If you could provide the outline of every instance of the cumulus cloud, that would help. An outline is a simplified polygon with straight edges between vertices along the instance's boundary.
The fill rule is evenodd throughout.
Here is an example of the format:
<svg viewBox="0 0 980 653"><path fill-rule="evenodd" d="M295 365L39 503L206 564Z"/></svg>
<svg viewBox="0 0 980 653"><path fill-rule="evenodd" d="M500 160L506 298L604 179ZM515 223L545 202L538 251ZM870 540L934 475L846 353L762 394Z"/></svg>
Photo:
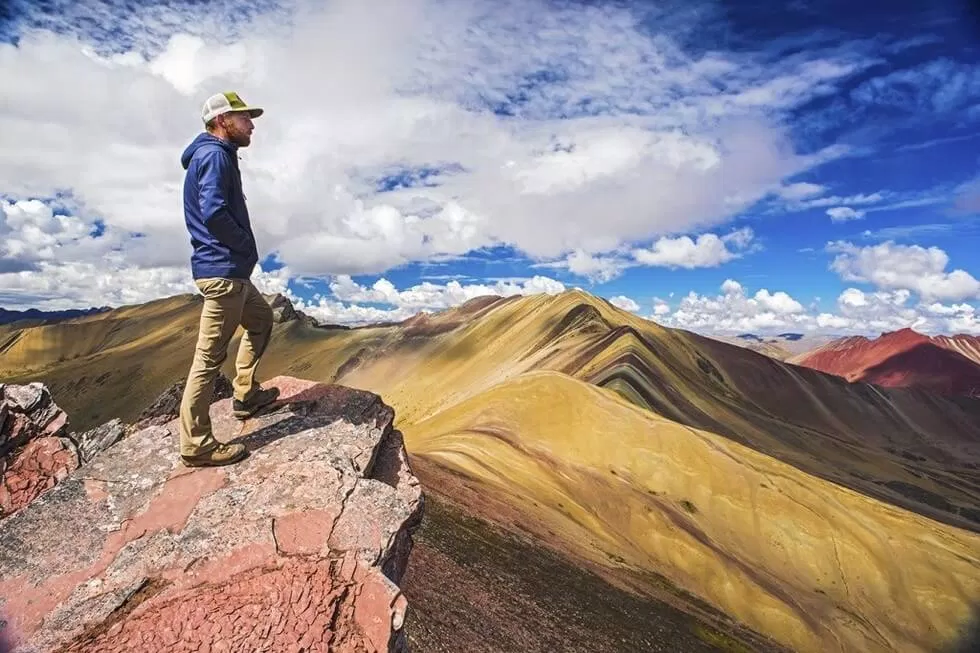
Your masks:
<svg viewBox="0 0 980 653"><path fill-rule="evenodd" d="M13 201L0 199L0 272L36 271L40 262L54 263L58 261L100 257L108 251L117 240L113 234L96 233L100 231L95 223L72 215L56 214L53 205L36 199Z"/></svg>
<svg viewBox="0 0 980 653"><path fill-rule="evenodd" d="M198 117L202 100L217 89L236 88L250 102L266 106L250 148L241 152L245 185L262 256L275 252L295 275L374 274L411 261L463 254L488 245L506 244L537 260L564 259L592 278L612 278L618 265L595 257L669 234L696 233L724 223L792 176L837 155L838 149L797 156L784 128L783 113L831 90L869 62L828 49L775 59L763 52L695 54L684 50L671 30L650 34L647 27L695 20L692 13L653 22L635 12L667 10L514 2L502 6L471 0L446 10L438 0L407 0L381 11L353 0L324 4L297 0L273 8L262 2L244 11L239 3L215 3L180 14L165 7L123 17L81 2L43 17L50 29L26 30L16 44L0 43L0 83L6 91L0 122L0 191L19 201L48 197L67 187L78 200L74 217L83 224L103 223L123 266L165 268L185 266L190 249L181 219L179 152L201 127ZM710 261L731 252L711 239L651 250L664 261ZM99 261L96 246L43 267ZM6 251L7 268L40 265ZM797 183L786 193L807 198L818 190ZM72 97L71 111L52 99ZM393 174L410 181L389 184Z"/></svg>
<svg viewBox="0 0 980 653"><path fill-rule="evenodd" d="M642 266L677 268L695 268L714 267L740 257L759 248L753 246L754 234L751 228L746 227L721 236L711 233L701 234L693 238L689 236L663 237L656 240L650 248L636 248L626 253L594 256L578 249L567 256L564 260L533 264L532 267L566 269L595 283L604 283L621 276L626 269Z"/></svg>
<svg viewBox="0 0 980 653"><path fill-rule="evenodd" d="M923 303L915 304L911 302L912 294L907 290L865 292L855 288L848 288L838 297L838 315L821 314L818 318L819 326L832 326L840 330L880 333L909 327L924 333L961 333L980 334L980 319L974 306L965 303L946 305L936 302L928 304Z"/></svg>
<svg viewBox="0 0 980 653"><path fill-rule="evenodd" d="M641 307L639 304L629 297L620 295L610 298L610 303L617 307L627 311L634 312L639 311Z"/></svg>
<svg viewBox="0 0 980 653"><path fill-rule="evenodd" d="M916 304L911 301L912 295L908 290L865 292L856 288L847 288L838 296L834 313L806 307L785 292L760 289L750 297L738 281L727 280L721 285L721 295L711 296L691 292L674 307L664 300L655 300L653 315L648 318L664 325L720 335L729 335L749 332L762 335L792 331L836 334L864 334L875 335L904 328L913 328L925 333L980 333L980 310L968 303L948 305L937 302Z"/></svg>
<svg viewBox="0 0 980 653"><path fill-rule="evenodd" d="M861 219L866 215L865 211L855 210L849 207L835 207L833 208L827 209L826 214L830 216L833 222L842 222Z"/></svg>
<svg viewBox="0 0 980 653"><path fill-rule="evenodd" d="M837 253L830 267L845 281L870 283L882 290L914 291L926 302L937 300L959 300L980 297L980 282L969 273L962 269L946 270L950 260L945 251L937 247L926 248L916 245L899 245L890 240L874 246L860 247L848 242L836 241L828 245L828 251Z"/></svg>
<svg viewBox="0 0 980 653"><path fill-rule="evenodd" d="M753 296L748 296L742 284L729 278L721 286L722 294L713 297L692 292L681 299L677 307L673 309L665 302L656 302L653 319L665 325L699 331L719 333L763 332L776 329L805 328L811 319L805 314L802 304L783 291L771 292L767 289L759 289Z"/></svg>
<svg viewBox="0 0 980 653"><path fill-rule="evenodd" d="M739 257L750 244L754 237L752 230L747 227L720 237L712 233L700 234L695 241L687 235L675 238L664 237L657 240L650 249L633 249L632 255L638 263L651 266L659 266L673 268L695 268L714 267Z"/></svg>
<svg viewBox="0 0 980 653"><path fill-rule="evenodd" d="M332 297L314 296L313 300L304 300L287 293L299 309L322 321L344 324L361 324L380 321L396 321L405 319L420 312L436 312L456 306L477 297L489 295L504 296L544 294L557 294L567 290L564 284L548 277L540 276L517 280L500 280L493 283L460 284L456 279L442 285L426 282L401 290L383 276L369 287L355 282L347 275L338 275L329 285Z"/></svg>
<svg viewBox="0 0 980 653"><path fill-rule="evenodd" d="M563 260L544 263L536 263L531 266L537 268L567 269L571 273L586 278L593 283L605 283L622 275L625 270L636 265L636 263L622 256L614 255L603 256L590 254L580 249L576 249Z"/></svg>
<svg viewBox="0 0 980 653"><path fill-rule="evenodd" d="M119 306L137 304L168 296L195 291L189 271L178 268L160 267L136 267L128 264L117 255L109 253L98 263L84 262L62 263L40 262L35 269L0 274L0 305L7 307L25 306L48 310L101 306Z"/></svg>

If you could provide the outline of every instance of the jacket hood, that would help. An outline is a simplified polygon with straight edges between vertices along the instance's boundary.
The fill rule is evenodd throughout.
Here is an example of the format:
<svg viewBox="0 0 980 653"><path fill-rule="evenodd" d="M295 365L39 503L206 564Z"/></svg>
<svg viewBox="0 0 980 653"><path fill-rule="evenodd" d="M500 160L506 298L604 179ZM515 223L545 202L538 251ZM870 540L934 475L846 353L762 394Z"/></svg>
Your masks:
<svg viewBox="0 0 980 653"><path fill-rule="evenodd" d="M186 147L181 156L181 163L184 170L188 169L191 160L195 152L202 147L213 145L221 147L233 154L238 149L235 145L225 141L207 132L202 132Z"/></svg>

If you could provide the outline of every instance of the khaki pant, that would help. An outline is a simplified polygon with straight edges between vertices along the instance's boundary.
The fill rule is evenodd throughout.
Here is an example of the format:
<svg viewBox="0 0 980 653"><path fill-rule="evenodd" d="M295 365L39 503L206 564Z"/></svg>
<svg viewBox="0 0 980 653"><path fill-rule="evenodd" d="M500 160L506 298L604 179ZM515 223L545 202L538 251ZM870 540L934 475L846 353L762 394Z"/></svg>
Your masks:
<svg viewBox="0 0 980 653"><path fill-rule="evenodd" d="M185 387L180 410L180 449L182 455L193 455L210 451L217 443L212 434L209 410L215 381L221 365L226 360L228 346L239 325L245 328L236 359L236 375L233 382L234 398L247 401L260 386L255 380L255 371L268 343L273 324L272 308L249 280L221 278L197 279L196 284L204 298L196 349Z"/></svg>

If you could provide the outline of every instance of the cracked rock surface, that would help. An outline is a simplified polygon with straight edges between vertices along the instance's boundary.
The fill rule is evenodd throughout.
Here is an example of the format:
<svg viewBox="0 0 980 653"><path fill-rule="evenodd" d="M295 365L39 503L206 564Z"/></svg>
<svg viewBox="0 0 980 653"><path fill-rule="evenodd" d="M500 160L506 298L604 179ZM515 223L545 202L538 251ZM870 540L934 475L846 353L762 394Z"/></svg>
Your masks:
<svg viewBox="0 0 980 653"><path fill-rule="evenodd" d="M407 603L397 586L409 560L411 534L421 518L423 500L419 483L409 468L400 433L392 428L393 410L372 393L279 376L264 385L280 387L280 401L271 411L242 423L231 418L229 398L211 405L215 434L220 440L244 442L251 453L245 461L229 467L188 469L178 463L177 422L150 426L127 436L0 525L0 625L0 636L12 642L14 651L405 651L403 628Z"/></svg>
<svg viewBox="0 0 980 653"><path fill-rule="evenodd" d="M24 385L0 385L0 520L22 509L39 496L62 480L78 467L80 459L77 447L67 434L68 419L63 410L53 401L47 388L41 382Z"/></svg>

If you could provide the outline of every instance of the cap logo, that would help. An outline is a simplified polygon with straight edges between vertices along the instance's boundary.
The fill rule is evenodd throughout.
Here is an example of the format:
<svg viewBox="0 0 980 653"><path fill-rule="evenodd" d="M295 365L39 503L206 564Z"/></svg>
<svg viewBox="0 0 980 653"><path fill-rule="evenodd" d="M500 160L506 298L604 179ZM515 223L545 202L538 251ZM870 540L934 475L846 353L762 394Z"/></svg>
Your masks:
<svg viewBox="0 0 980 653"><path fill-rule="evenodd" d="M232 109L244 109L248 107L243 100L239 97L237 93L233 92L225 92L223 94L227 100L229 104Z"/></svg>

